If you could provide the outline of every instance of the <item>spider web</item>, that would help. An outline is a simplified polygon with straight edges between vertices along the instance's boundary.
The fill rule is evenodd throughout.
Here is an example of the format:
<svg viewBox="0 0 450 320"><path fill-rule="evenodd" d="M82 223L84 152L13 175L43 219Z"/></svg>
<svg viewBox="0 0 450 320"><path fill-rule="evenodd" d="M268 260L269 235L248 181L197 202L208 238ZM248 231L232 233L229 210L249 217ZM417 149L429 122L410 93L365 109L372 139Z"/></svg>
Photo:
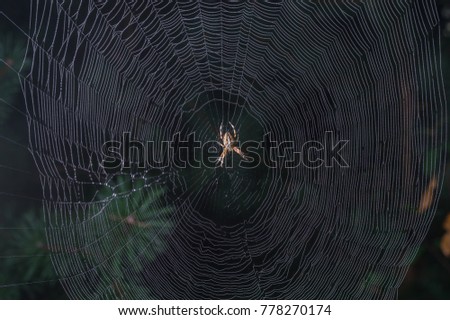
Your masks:
<svg viewBox="0 0 450 320"><path fill-rule="evenodd" d="M38 1L31 2L28 53L32 61L30 72L21 76L29 130L29 147L41 179L48 245L56 251L51 260L68 295L73 298L248 299L300 299L393 298L433 218L435 201L423 212L417 209L429 182L442 176L445 139L445 107L440 70L438 20L434 1L215 2L87 1ZM276 141L294 141L294 150L299 150L305 141L320 140L328 130L349 141L343 155L350 167L280 169L261 166L253 170L222 168L119 169L112 172L101 167L103 144L128 132L138 141L170 141L176 132L185 137L193 131L201 141L216 140L220 123L234 123L242 140L259 139L269 132Z"/></svg>

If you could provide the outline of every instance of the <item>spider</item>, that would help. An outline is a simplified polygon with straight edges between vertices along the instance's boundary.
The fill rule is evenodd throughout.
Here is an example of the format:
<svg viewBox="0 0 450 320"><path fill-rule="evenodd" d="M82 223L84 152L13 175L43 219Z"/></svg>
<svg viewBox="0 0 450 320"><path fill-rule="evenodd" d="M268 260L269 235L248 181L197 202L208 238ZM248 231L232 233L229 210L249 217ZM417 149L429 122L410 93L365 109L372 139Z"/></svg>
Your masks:
<svg viewBox="0 0 450 320"><path fill-rule="evenodd" d="M238 142L238 137L234 126L230 121L229 123L232 129L232 133L228 130L224 132L223 130L223 126L221 123L220 128L220 140L219 145L223 148L222 152L220 156L217 160L221 167L223 166L224 160L228 152L235 152L239 155L244 159L248 159L236 144L237 140Z"/></svg>

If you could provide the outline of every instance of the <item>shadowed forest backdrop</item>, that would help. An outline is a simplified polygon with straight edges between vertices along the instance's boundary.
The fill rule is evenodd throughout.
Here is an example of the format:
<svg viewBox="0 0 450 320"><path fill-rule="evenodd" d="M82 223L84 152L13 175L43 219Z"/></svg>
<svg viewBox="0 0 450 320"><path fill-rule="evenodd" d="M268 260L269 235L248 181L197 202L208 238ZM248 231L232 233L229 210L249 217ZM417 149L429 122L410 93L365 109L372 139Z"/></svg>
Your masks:
<svg viewBox="0 0 450 320"><path fill-rule="evenodd" d="M6 162L0 165L0 299L65 299L66 295L53 270L50 254L58 254L58 248L51 248L47 246L43 219L40 182L32 172L36 169L31 155L25 156L26 152L16 152L17 148L11 148L11 143L0 138L0 149ZM435 220L429 232L412 264L399 292L399 299L450 299L450 161L446 167L446 174ZM0 57L5 63L0 62L0 136L13 137L14 142L26 147L28 139L27 127L20 112L13 106L23 106L24 102L21 93L20 82L16 74L8 66L27 68L29 57L25 57L26 45L24 35L9 26L0 22ZM142 197L138 194L134 201L137 205L132 213L123 211L128 205L119 201L116 205L118 211L110 214L109 219L126 219L125 227L132 231L150 227L152 223L152 212L147 209L152 201L159 201L157 197ZM442 55L442 64L447 96L450 91L450 1L439 0L439 11L441 15ZM26 30L28 23L27 11L22 9L28 5L28 0L14 1L14 8L8 9L8 16L22 28ZM424 210L429 206L435 192L437 182L431 177L429 186L424 192L421 205ZM124 275L118 279L114 286L117 296L121 295L121 281L127 281ZM145 259L151 260L157 252L165 248L162 241ZM23 194L28 195L19 201L10 201L10 194ZM117 254L115 264L119 271L122 261L128 257ZM15 172L11 167L30 168L28 172ZM121 186L126 191L127 181L117 181ZM140 286L140 283L127 283L127 285ZM145 244L146 238L138 239ZM98 194L100 201L103 193ZM429 157L434 157L431 150ZM167 206L168 214L171 208ZM138 263L135 268L141 268Z"/></svg>

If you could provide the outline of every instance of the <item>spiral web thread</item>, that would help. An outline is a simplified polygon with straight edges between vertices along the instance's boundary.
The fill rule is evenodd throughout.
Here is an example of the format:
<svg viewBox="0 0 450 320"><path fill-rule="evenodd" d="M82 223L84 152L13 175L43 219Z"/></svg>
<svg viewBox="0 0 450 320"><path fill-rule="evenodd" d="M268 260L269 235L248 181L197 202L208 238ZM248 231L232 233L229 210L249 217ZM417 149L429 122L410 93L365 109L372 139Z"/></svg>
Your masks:
<svg viewBox="0 0 450 320"><path fill-rule="evenodd" d="M38 1L31 2L29 48L33 67L21 81L27 104L31 150L41 177L49 246L54 249L53 262L64 287L71 298L245 298L258 299L393 298L433 218L434 203L424 212L417 211L422 194L432 178L442 176L445 108L440 70L438 20L433 1L206 2L94 1ZM132 132L135 139L168 139L185 124L181 123L189 100L217 111L217 125L226 118L238 125L244 109L279 141L293 140L296 148L330 130L350 141L344 155L350 168L293 169L283 173L279 167L268 171L260 186L268 193L245 198L245 187L252 178L239 171L216 169L214 177L225 175L233 182L228 191L206 173L188 181L175 169L153 173L142 171L106 173L100 165L103 142L121 138L123 132ZM215 199L218 193L229 193L230 197L243 197L235 208L254 208L250 215L235 223L220 225L201 211L208 199ZM118 210L133 212L147 198L154 199L145 210L155 211L154 226L131 233L130 215L120 216ZM195 131L208 135L215 124L197 121ZM179 188L178 198L165 192L161 197L154 196L167 188ZM437 151L433 160L426 157L429 150ZM170 207L169 220L161 213ZM164 243L164 250L156 250L157 243ZM217 185L200 191L201 185Z"/></svg>

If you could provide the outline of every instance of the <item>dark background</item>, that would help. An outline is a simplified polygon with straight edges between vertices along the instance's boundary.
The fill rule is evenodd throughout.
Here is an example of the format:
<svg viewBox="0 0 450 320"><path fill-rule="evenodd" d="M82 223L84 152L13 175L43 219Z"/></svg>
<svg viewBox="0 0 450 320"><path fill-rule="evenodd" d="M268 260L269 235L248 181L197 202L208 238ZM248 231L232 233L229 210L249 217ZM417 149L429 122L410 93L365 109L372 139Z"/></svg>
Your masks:
<svg viewBox="0 0 450 320"><path fill-rule="evenodd" d="M27 149L28 133L24 114L24 103L16 73L11 70L4 63L0 62L0 217L0 299L63 299L67 297L54 272L50 257L51 251L46 245L45 233L42 210L40 181L36 173L33 159ZM446 256L443 250L445 239L444 221L450 212L450 162L447 162L444 182L434 221L399 290L399 299L450 299L450 256ZM18 25L15 27L1 15L0 22L0 57L11 66L18 68L24 59L26 38L17 27L27 31L29 0L16 0L4 9L8 16ZM438 4L441 16L442 54L442 63L446 92L450 93L450 1L440 0ZM29 60L25 60L24 70ZM431 196L424 193L424 197Z"/></svg>

